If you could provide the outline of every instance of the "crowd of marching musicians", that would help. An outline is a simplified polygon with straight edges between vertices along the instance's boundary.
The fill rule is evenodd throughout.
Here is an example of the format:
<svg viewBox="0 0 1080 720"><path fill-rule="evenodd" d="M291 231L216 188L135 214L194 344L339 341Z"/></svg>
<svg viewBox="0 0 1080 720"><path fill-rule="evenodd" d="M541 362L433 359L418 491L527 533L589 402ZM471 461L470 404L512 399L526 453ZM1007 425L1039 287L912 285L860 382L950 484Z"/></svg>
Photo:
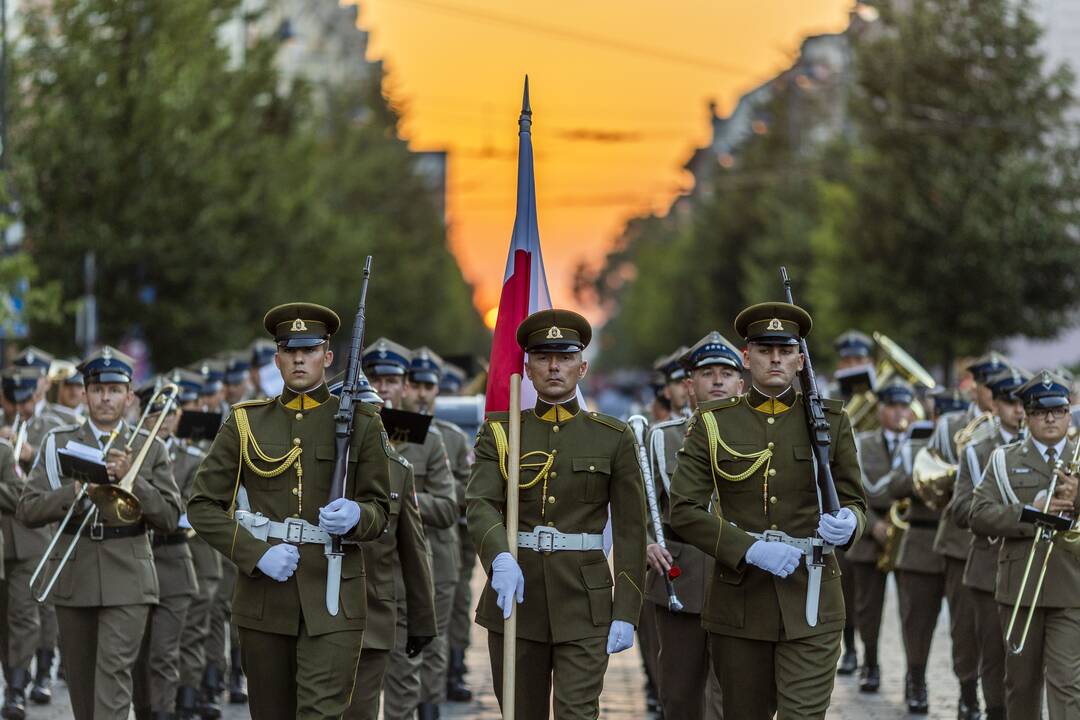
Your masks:
<svg viewBox="0 0 1080 720"><path fill-rule="evenodd" d="M904 674L906 710L916 715L929 713L927 668L933 635L943 603L948 605L952 667L960 686L956 717L962 720L1042 717L1044 690L1051 720L1080 717L1080 566L1070 522L1076 517L1076 418L1072 375L1062 368L1032 374L993 351L968 363L962 382L965 390L938 387L915 361L884 336L847 331L834 341L837 371L826 393L843 400L855 433L861 489L867 501L865 533L849 547L836 552L847 613L836 674L855 677L861 693L878 693L883 674ZM745 594L732 595L728 585L743 582L670 527L668 505L687 433L701 417L729 403L746 404L764 415L790 410L765 397L753 382L747 387L742 353L717 332L656 361L651 426L646 442L652 477L661 500L666 546L648 545L647 606L638 629L652 704L666 718L722 718L720 682L709 666L725 667L725 658L710 657L709 632L746 636L753 614L768 614L773 594L745 583ZM879 664L879 641L888 574L894 574L906 668ZM751 457L731 440L715 461L714 475L735 483L739 478L723 474L726 459ZM734 601L735 607L709 609L709 588ZM766 508L793 500L768 491ZM1049 552L1058 545L1074 552Z"/></svg>
<svg viewBox="0 0 1080 720"><path fill-rule="evenodd" d="M274 361L279 349L274 340L257 340L245 351L229 351L133 384L135 360L113 347L104 346L83 359L62 360L31 346L20 351L2 375L0 446L0 522L3 528L3 581L0 590L0 650L5 682L2 718L34 717L33 704L50 704L54 676L65 680L76 720L138 717L158 720L221 717L223 703L248 703L248 688L241 660L242 618L235 617L238 565L193 530L186 513L198 470L230 412L290 393ZM437 718L440 702L470 700L463 662L472 621L470 580L476 557L464 526L464 487L472 460L472 441L456 425L430 418L436 396L458 393L466 379L464 371L425 348L411 350L384 338L366 348L362 362L370 380L364 400L399 411L385 425L390 482L391 530L365 546L367 631L349 718L378 718L380 688L385 686L384 718ZM130 490L138 499L142 516L133 524L109 517L77 494L82 484L64 462L89 448L97 452L112 483L133 475ZM277 456L275 440L259 432L260 449ZM240 486L235 507L246 508L248 491ZM306 395L300 418L320 403ZM299 717L289 705L274 711L282 717ZM60 559L72 543L76 545L66 563ZM287 670L285 659L270 657Z"/></svg>

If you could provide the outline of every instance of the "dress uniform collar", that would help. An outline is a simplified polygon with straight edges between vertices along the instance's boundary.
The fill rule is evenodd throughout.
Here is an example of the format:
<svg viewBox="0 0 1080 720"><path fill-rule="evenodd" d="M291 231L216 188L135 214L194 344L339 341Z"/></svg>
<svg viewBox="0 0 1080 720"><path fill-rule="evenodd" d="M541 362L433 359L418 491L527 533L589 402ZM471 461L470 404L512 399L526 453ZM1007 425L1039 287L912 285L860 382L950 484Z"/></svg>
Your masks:
<svg viewBox="0 0 1080 720"><path fill-rule="evenodd" d="M575 416L580 410L576 396L566 401L554 405L538 399L534 408L535 415L542 420L553 423L566 422Z"/></svg>
<svg viewBox="0 0 1080 720"><path fill-rule="evenodd" d="M326 402L330 396L329 390L324 382L312 390L302 393L298 393L286 386L282 391L280 398L280 402L287 408L291 410L310 410L315 408Z"/></svg>
<svg viewBox="0 0 1080 720"><path fill-rule="evenodd" d="M775 397L766 395L753 386L748 394L749 405L758 411L770 415L777 415L789 411L795 402L796 396L794 388L790 386L782 393Z"/></svg>

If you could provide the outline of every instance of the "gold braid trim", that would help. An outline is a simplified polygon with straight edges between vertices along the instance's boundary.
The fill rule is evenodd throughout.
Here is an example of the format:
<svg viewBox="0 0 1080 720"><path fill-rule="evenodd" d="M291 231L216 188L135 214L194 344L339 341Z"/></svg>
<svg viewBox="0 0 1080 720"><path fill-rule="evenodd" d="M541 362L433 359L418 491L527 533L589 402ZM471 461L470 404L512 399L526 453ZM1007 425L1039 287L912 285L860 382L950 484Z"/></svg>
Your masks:
<svg viewBox="0 0 1080 720"><path fill-rule="evenodd" d="M719 499L719 490L716 480L717 475L730 482L741 482L751 477L764 466L763 502L764 512L768 516L768 480L773 450L768 448L752 453L741 453L731 448L720 435L715 418L711 412L706 412L701 415L706 429L709 445L711 463L715 490ZM717 446L736 458L753 461L749 469L737 474L731 474L724 471L720 468L717 458Z"/></svg>
<svg viewBox="0 0 1080 720"><path fill-rule="evenodd" d="M541 517L545 516L547 501L547 483L550 470L554 462L554 454L539 450L527 453L521 456L519 466L521 470L536 470L537 474L532 480L526 483L519 483L519 489L524 490L530 489L542 481ZM505 431L499 423L495 421L489 422L495 442L499 459L499 468L504 481L509 482L507 466L508 450L508 441ZM526 463L526 459L537 455L542 459Z"/></svg>
<svg viewBox="0 0 1080 720"><path fill-rule="evenodd" d="M302 451L301 446L294 446L284 455L276 458L267 455L259 446L255 437L251 432L245 408L239 407L233 409L239 434L240 456L242 464L261 477L269 478L281 475L291 466L295 466L298 485L298 517L302 511L302 467L299 461ZM269 464L277 464L277 466L269 469L264 469L257 466L252 459L250 453L252 449L260 461ZM234 508L239 486L240 470L238 470L237 483L234 489L233 504Z"/></svg>

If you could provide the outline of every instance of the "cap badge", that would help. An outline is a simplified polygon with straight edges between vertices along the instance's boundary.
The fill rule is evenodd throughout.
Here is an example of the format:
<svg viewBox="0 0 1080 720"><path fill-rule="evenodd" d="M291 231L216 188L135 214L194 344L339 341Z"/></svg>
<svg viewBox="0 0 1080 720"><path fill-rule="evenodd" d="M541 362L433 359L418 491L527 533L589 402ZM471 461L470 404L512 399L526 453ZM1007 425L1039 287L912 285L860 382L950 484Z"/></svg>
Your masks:
<svg viewBox="0 0 1080 720"><path fill-rule="evenodd" d="M290 328L290 332L300 332L307 331L307 326L301 318L296 318L293 322Z"/></svg>
<svg viewBox="0 0 1080 720"><path fill-rule="evenodd" d="M34 353L31 351L27 351L26 355L26 359L28 364L33 365L36 359Z"/></svg>
<svg viewBox="0 0 1080 720"><path fill-rule="evenodd" d="M773 331L783 331L783 326L779 318L774 318L769 321L769 323L766 330Z"/></svg>
<svg viewBox="0 0 1080 720"><path fill-rule="evenodd" d="M1044 371L1043 376L1042 385L1045 389L1049 390L1052 386L1053 382L1049 374Z"/></svg>
<svg viewBox="0 0 1080 720"><path fill-rule="evenodd" d="M107 345L102 352L103 364L110 367L112 359L112 351Z"/></svg>
<svg viewBox="0 0 1080 720"><path fill-rule="evenodd" d="M563 336L560 330L557 326L552 326L548 331L545 339L563 339Z"/></svg>

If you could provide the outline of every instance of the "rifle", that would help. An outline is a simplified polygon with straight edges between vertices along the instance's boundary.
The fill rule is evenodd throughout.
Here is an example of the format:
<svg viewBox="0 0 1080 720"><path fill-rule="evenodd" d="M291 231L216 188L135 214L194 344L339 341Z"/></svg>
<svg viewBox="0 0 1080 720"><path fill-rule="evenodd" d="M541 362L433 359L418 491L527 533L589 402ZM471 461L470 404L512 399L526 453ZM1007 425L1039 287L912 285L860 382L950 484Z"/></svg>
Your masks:
<svg viewBox="0 0 1080 720"><path fill-rule="evenodd" d="M358 307L354 323L344 381L335 418L335 463L331 480L328 502L344 497L346 485L351 441L354 425L354 405L358 400L358 382L361 366L361 359L366 319L366 296L371 272L372 258L369 254L365 260ZM339 609L339 593L343 553L341 536L333 536L330 544L324 552L328 562L327 569L326 605L329 615L337 616Z"/></svg>
<svg viewBox="0 0 1080 720"><path fill-rule="evenodd" d="M799 376L814 461L815 479L819 497L819 508L823 514L836 515L841 509L829 460L829 450L831 443L830 430L805 338L800 337L799 344L804 360ZM813 628L817 623L817 609L820 590L821 575L824 565L824 543L816 536L813 541L811 556L807 558L808 578L806 617L808 624ZM780 271L787 302L794 305L790 279L785 266L781 266Z"/></svg>

